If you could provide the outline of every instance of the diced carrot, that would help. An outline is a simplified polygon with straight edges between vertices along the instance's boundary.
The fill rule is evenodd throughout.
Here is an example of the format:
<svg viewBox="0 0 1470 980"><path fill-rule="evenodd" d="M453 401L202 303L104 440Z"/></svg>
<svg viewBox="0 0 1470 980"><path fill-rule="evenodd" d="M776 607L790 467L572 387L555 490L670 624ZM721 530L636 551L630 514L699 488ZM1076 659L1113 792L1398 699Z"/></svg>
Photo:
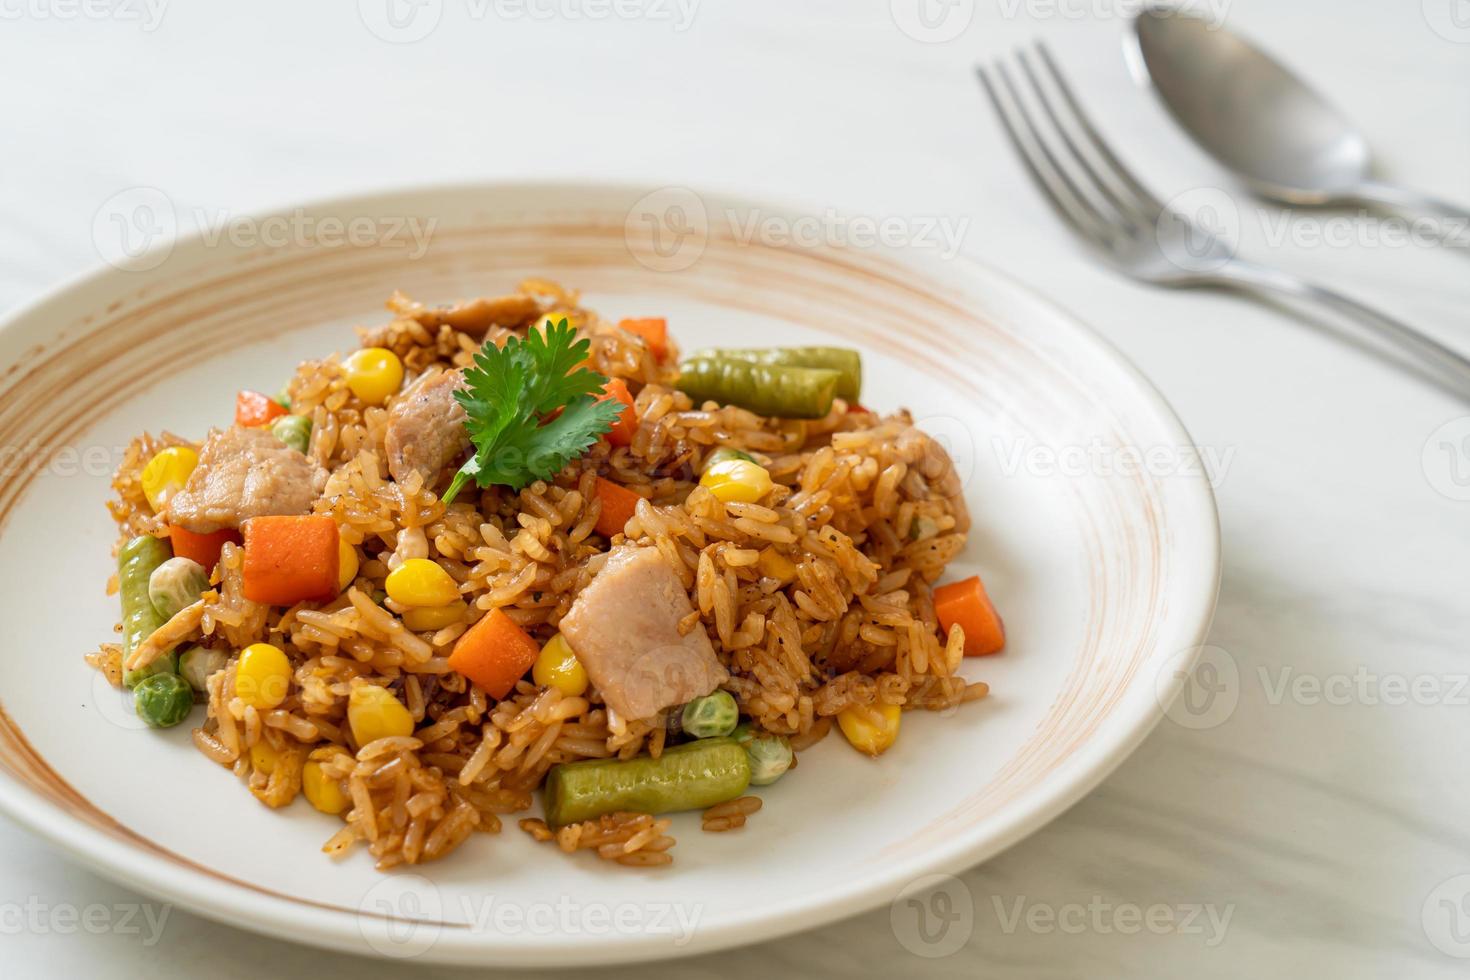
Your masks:
<svg viewBox="0 0 1470 980"><path fill-rule="evenodd" d="M223 545L227 542L240 543L242 539L240 533L236 530L227 528L207 534L199 534L175 525L168 525L169 536L172 546L174 556L190 559L200 564L209 574L218 562Z"/></svg>
<svg viewBox="0 0 1470 980"><path fill-rule="evenodd" d="M498 607L479 620L460 637L448 659L449 667L470 680L492 697L498 700L507 696L521 677L533 666L540 654L540 645Z"/></svg>
<svg viewBox="0 0 1470 980"><path fill-rule="evenodd" d="M933 592L935 610L941 626L947 634L953 625L958 624L964 631L966 656L988 655L999 651L1005 646L1005 634L1003 621L991 602L979 577L973 576L964 580L937 587Z"/></svg>
<svg viewBox="0 0 1470 980"><path fill-rule="evenodd" d="M618 324L619 328L639 336L645 343L656 360L662 361L668 355L668 337L667 324L665 318L637 318L633 319L624 319Z"/></svg>
<svg viewBox="0 0 1470 980"><path fill-rule="evenodd" d="M339 594L339 532L334 519L326 515L300 516L267 516L250 519L244 525L243 593L249 600L272 605L289 606L301 601L326 601Z"/></svg>
<svg viewBox="0 0 1470 980"><path fill-rule="evenodd" d="M627 446L631 444L638 425L633 398L624 380L620 378L611 378L604 387L602 394L598 397L597 401L616 400L626 407L605 437L612 446Z"/></svg>
<svg viewBox="0 0 1470 980"><path fill-rule="evenodd" d="M628 520L634 515L637 503L642 498L634 492L620 485L599 476L596 481L596 493L602 507L595 528L598 533L608 537L623 531Z"/></svg>
<svg viewBox="0 0 1470 980"><path fill-rule="evenodd" d="M237 395L235 414L236 425L251 427L265 425L280 416L287 414L286 408L266 395L255 391L241 390Z"/></svg>

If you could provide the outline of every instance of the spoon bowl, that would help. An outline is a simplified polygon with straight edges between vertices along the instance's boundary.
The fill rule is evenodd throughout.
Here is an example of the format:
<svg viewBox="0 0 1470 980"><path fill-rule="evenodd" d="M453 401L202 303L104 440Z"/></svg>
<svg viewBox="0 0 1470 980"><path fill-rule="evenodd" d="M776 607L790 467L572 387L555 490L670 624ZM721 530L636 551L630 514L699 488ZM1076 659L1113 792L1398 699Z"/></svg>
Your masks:
<svg viewBox="0 0 1470 980"><path fill-rule="evenodd" d="M1135 16L1125 50L1136 76L1157 93L1173 117L1198 144L1264 197L1300 205L1374 204L1405 209L1456 221L1462 232L1470 217L1464 209L1373 178L1369 141L1333 104L1263 51L1218 23L1172 9L1147 6Z"/></svg>

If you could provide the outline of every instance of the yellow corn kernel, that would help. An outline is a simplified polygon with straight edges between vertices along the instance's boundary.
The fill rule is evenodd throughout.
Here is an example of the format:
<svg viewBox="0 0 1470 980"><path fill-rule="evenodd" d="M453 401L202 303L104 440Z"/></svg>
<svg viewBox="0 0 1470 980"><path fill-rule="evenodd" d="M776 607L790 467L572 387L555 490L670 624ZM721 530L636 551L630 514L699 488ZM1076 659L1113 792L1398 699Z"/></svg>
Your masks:
<svg viewBox="0 0 1470 980"><path fill-rule="evenodd" d="M544 333L547 328L560 323L565 318L572 329L580 329L584 324L584 317L574 311L559 309L555 309L543 315L538 323L538 329Z"/></svg>
<svg viewBox="0 0 1470 980"><path fill-rule="evenodd" d="M339 537L339 592L344 591L350 586L355 579L360 568L360 562L355 547Z"/></svg>
<svg viewBox="0 0 1470 980"><path fill-rule="evenodd" d="M256 643L245 648L239 657L235 680L235 693L247 704L264 711L275 708L284 701L289 691L292 671L287 655L279 648L267 643Z"/></svg>
<svg viewBox="0 0 1470 980"><path fill-rule="evenodd" d="M896 740L900 728L901 709L898 705L878 704L874 705L852 705L840 712L837 717L840 729L851 745L858 750L875 757L887 750Z"/></svg>
<svg viewBox="0 0 1470 980"><path fill-rule="evenodd" d="M424 558L411 558L406 560L386 577L385 588L390 598L404 606L421 607L438 607L448 605L458 600L460 595L457 583L442 567L432 560Z"/></svg>
<svg viewBox="0 0 1470 980"><path fill-rule="evenodd" d="M406 627L414 632L435 631L462 621L467 608L465 601L457 601L443 606L414 607L405 611L401 618Z"/></svg>
<svg viewBox="0 0 1470 980"><path fill-rule="evenodd" d="M755 503L771 490L773 484L768 472L757 463L740 459L727 459L708 466L700 480L700 484L708 489L723 502Z"/></svg>
<svg viewBox="0 0 1470 980"><path fill-rule="evenodd" d="M386 688L375 685L360 685L353 688L349 696L347 714L354 740L360 748L380 738L410 736L414 729L414 721L408 709Z"/></svg>
<svg viewBox="0 0 1470 980"><path fill-rule="evenodd" d="M532 669L533 680L537 685L557 688L566 697L580 696L588 688L588 678L585 670L563 635L557 632L542 648L541 652Z"/></svg>
<svg viewBox="0 0 1470 980"><path fill-rule="evenodd" d="M347 385L357 397L369 405L380 405L398 391L404 376L403 364L396 354L384 348L361 348L344 361Z"/></svg>
<svg viewBox="0 0 1470 980"><path fill-rule="evenodd" d="M187 446L173 446L162 450L152 457L142 470L139 479L148 504L155 513L160 512L175 492L183 487L198 463L197 451Z"/></svg>
<svg viewBox="0 0 1470 980"><path fill-rule="evenodd" d="M784 584L788 583L795 578L797 571L797 566L788 558L776 551L774 547L767 547L760 554L758 561L758 568L763 576L774 579Z"/></svg>
<svg viewBox="0 0 1470 980"><path fill-rule="evenodd" d="M259 773L268 774L272 773L280 755L269 743L262 739L250 748L249 754L253 768Z"/></svg>
<svg viewBox="0 0 1470 980"><path fill-rule="evenodd" d="M319 811L328 814L340 814L350 806L351 800L343 790L339 782L326 776L321 761L309 760L304 764L302 774L302 791L309 803Z"/></svg>

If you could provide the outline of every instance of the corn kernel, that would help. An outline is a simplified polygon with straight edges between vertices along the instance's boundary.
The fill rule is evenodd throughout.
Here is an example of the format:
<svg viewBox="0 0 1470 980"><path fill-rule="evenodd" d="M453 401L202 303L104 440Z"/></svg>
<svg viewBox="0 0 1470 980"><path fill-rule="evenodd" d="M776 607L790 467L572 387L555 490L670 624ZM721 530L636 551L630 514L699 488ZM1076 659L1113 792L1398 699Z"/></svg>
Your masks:
<svg viewBox="0 0 1470 980"><path fill-rule="evenodd" d="M268 743L263 739L250 748L249 754L253 768L258 772L268 775L272 773L279 758L279 753Z"/></svg>
<svg viewBox="0 0 1470 980"><path fill-rule="evenodd" d="M537 685L556 688L566 697L580 696L588 688L588 679L585 669L562 634L557 633L543 647L532 669L533 680Z"/></svg>
<svg viewBox="0 0 1470 980"><path fill-rule="evenodd" d="M757 563L760 571L763 576L777 580L783 584L788 583L795 578L797 571L797 566L788 558L776 551L774 547L767 547L761 552Z"/></svg>
<svg viewBox="0 0 1470 980"><path fill-rule="evenodd" d="M380 405L398 391L404 376L403 364L396 354L384 348L373 347L360 349L347 358L344 364L347 385L357 397L369 405Z"/></svg>
<svg viewBox="0 0 1470 980"><path fill-rule="evenodd" d="M236 695L247 704L262 710L274 709L284 701L289 691L292 672L290 663L286 655L280 648L264 643L256 643L245 648L240 655L236 671L235 686Z"/></svg>
<svg viewBox="0 0 1470 980"><path fill-rule="evenodd" d="M901 709L899 705L878 704L874 705L851 705L838 714L838 723L843 734L853 747L875 758L892 746L898 734L901 718Z"/></svg>
<svg viewBox="0 0 1470 980"><path fill-rule="evenodd" d="M544 333L547 328L558 324L565 318L572 329L579 329L583 326L585 321L583 316L573 311L560 309L556 309L544 314L538 322L538 330Z"/></svg>
<svg viewBox="0 0 1470 980"><path fill-rule="evenodd" d="M464 601L457 601L443 606L414 607L405 611L401 618L406 627L414 632L435 631L462 621L468 606Z"/></svg>
<svg viewBox="0 0 1470 980"><path fill-rule="evenodd" d="M755 503L771 490L773 485L768 472L757 463L741 459L726 459L707 467L699 482L723 502Z"/></svg>
<svg viewBox="0 0 1470 980"><path fill-rule="evenodd" d="M425 558L409 558L387 576L385 586L388 596L403 606L420 607L439 607L451 604L460 598L458 586L452 577L436 562Z"/></svg>
<svg viewBox="0 0 1470 980"><path fill-rule="evenodd" d="M360 567L360 563L356 548L339 537L339 591L345 591L356 578Z"/></svg>
<svg viewBox="0 0 1470 980"><path fill-rule="evenodd" d="M173 494L183 487L198 463L197 451L187 446L173 446L162 450L151 458L140 474L140 482L150 508L156 513L161 511Z"/></svg>
<svg viewBox="0 0 1470 980"><path fill-rule="evenodd" d="M407 708L386 688L375 685L360 685L353 688L349 697L347 713L354 740L360 748L380 738L410 736L414 729L414 721Z"/></svg>
<svg viewBox="0 0 1470 980"><path fill-rule="evenodd" d="M351 802L338 781L328 778L325 773L321 761L311 760L304 764L302 774L302 790L309 803L320 812L331 814L339 814L348 808Z"/></svg>

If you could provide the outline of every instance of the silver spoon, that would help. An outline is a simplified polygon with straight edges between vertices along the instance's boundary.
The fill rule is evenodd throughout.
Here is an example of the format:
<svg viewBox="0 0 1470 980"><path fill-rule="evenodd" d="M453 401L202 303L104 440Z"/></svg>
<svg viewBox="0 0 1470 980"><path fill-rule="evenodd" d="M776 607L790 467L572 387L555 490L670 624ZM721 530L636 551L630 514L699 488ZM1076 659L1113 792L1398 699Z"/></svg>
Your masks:
<svg viewBox="0 0 1470 980"><path fill-rule="evenodd" d="M1266 198L1301 205L1382 205L1443 219L1458 226L1453 233L1444 224L1442 234L1461 239L1470 219L1470 210L1372 177L1370 148L1364 136L1324 98L1262 51L1216 24L1166 8L1153 7L1142 10L1135 18L1127 53L1135 74L1146 84L1150 82L1176 120L1200 145Z"/></svg>

